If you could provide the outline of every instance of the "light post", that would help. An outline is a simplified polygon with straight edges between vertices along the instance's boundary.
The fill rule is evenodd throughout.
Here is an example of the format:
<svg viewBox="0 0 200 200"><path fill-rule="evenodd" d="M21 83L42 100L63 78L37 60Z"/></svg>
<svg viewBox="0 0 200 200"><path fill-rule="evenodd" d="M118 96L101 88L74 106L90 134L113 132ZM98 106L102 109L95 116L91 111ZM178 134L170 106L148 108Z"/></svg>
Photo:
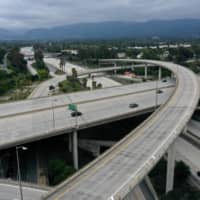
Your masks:
<svg viewBox="0 0 200 200"><path fill-rule="evenodd" d="M68 109L71 111L75 112L75 127L74 127L72 139L73 143L73 157L74 167L77 171L79 169L78 156L78 132L77 134L78 126L78 114L79 112L76 104L72 104L72 103L68 105Z"/></svg>
<svg viewBox="0 0 200 200"><path fill-rule="evenodd" d="M53 125L53 129L55 129L55 116L54 103L55 102L58 100L54 99L52 101L52 111Z"/></svg>
<svg viewBox="0 0 200 200"><path fill-rule="evenodd" d="M155 111L158 105L158 79L156 79L156 84L155 97Z"/></svg>
<svg viewBox="0 0 200 200"><path fill-rule="evenodd" d="M17 165L18 177L19 187L21 200L23 200L23 193L21 179L21 173L20 164L19 151L20 149L24 150L24 151L28 149L27 147L21 146L16 146L16 151Z"/></svg>

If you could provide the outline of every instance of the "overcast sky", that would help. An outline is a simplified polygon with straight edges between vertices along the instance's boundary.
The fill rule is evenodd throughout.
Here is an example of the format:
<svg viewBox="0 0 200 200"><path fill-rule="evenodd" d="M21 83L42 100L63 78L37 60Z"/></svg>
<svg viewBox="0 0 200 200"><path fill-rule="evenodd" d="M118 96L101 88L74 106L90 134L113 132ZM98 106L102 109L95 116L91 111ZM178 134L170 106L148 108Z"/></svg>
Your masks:
<svg viewBox="0 0 200 200"><path fill-rule="evenodd" d="M0 28L12 29L15 28L19 29L22 28L28 29L30 28L49 27L82 22L116 21L144 21L154 19L169 19L192 18L200 18L200 0L0 0Z"/></svg>

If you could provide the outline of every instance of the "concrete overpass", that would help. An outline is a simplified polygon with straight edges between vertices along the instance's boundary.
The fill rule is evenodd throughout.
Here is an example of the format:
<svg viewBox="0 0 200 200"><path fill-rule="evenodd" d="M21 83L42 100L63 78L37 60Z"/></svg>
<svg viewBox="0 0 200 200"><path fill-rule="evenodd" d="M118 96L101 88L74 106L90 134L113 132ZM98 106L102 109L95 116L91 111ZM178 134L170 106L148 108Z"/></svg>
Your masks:
<svg viewBox="0 0 200 200"><path fill-rule="evenodd" d="M160 66L166 68L175 74L177 81L175 89L166 103L161 106L154 114L135 130L105 153L86 167L82 169L76 174L68 180L60 185L57 189L47 196L45 199L58 199L62 200L73 199L79 200L84 199L92 200L96 199L101 200L111 200L126 199L136 185L143 179L168 149L168 168L167 177L168 177L166 190L169 191L173 188L173 170L174 162L173 145L174 141L183 130L190 119L194 111L199 99L199 85L196 76L190 71L182 66L171 63L157 61L141 60L121 59L119 60L105 60L113 63L118 61L123 62L141 62Z"/></svg>
<svg viewBox="0 0 200 200"><path fill-rule="evenodd" d="M42 114L43 117L43 119L45 115L43 115L44 113L42 113L43 111L46 112L47 110L50 110L50 113L53 110L50 108L55 107L56 110L60 109L62 107L62 108L66 106L66 104L65 103L62 103L59 100L58 102L56 101L54 102L55 99L53 99L51 98L51 101L50 98L49 99L48 101L44 98L42 100L44 100L45 99L46 103L43 105L43 104L41 104L41 101L39 101L36 103L36 107L37 107L37 109L35 110L34 109L32 110L32 108L34 108L35 105L34 104L32 104L33 106L30 111L30 108L31 102L29 101L29 104L28 101L25 104L21 102L18 102L18 108L16 109L16 105L9 104L7 109L4 110L4 112L1 112L5 114L2 114L1 118L2 118L2 121L5 121L5 118L15 118L15 119L10 120L13 122L19 125L20 123L17 123L21 121L21 123L23 123L23 121L27 121L27 119L30 120L30 115L34 113L38 113L38 115ZM129 96L130 95L131 99L133 98L133 96L131 96L130 91L129 94L125 94L126 98L119 99L119 102L115 102L116 107L120 107L116 105L117 104L124 101L124 104L126 104L125 112L127 112L127 105L129 105L130 101L129 99L127 99L127 95ZM108 98L107 97L105 97L105 94L104 97L102 97L102 102L100 102L104 104L108 102L109 105L109 98L115 99L116 97L122 97L124 94L115 94L115 97L111 96ZM151 94L149 93L149 96L153 96L153 101L150 100L151 103L151 105L154 105L153 107L153 110L155 108L155 90ZM9 140L12 140L16 138L13 138L13 133L11 130L9 133L11 133L11 134L7 134L6 138L9 135L10 139ZM116 115L115 117L118 116L121 117L121 115L119 114L119 110L117 111L118 113L115 113ZM25 137L31 137L24 134L25 132L22 132L23 137L25 135ZM141 92L139 92L139 90L135 92L137 93L138 96L140 94L141 95ZM26 140L27 138L23 138L23 142L27 142L28 140ZM16 120L16 118L21 118L19 121L15 121ZM154 90L156 86L155 81L153 84L154 84ZM20 109L20 104L22 104L21 108L23 108L23 110ZM136 98L136 101L140 101L140 98L139 99ZM55 131L56 132L55 127L53 127L53 131ZM146 103L148 101L146 97L146 102L144 102L145 105ZM125 99L128 100L129 102L126 102L124 101ZM98 107L99 104L95 105L95 107L97 106L99 109L100 107ZM23 118L20 117L26 115L26 117ZM91 104L91 101L95 102L92 100L91 99L89 100ZM54 102L53 104L55 103L55 105L52 106L52 102ZM39 138L38 135L36 137L39 139L41 138L41 136ZM167 97L165 97L165 100L163 100L163 102L167 99ZM48 133L49 136L53 136L51 134ZM110 88L110 91L113 90L113 88ZM90 105L86 110L89 110ZM14 143L10 145L16 145L17 143L14 144ZM46 117L47 115L50 115L48 111L48 114L46 114ZM29 132L30 130L27 129L27 132ZM170 95L170 93L168 93L168 97ZM35 115L35 118L37 118L37 115ZM32 127L33 129L35 129L36 127ZM164 91L164 94L166 94L166 92ZM69 99L69 102L71 101L71 99ZM12 110L13 107L15 111ZM31 124L26 124L28 126L28 125L31 125ZM108 107L105 108L108 110ZM128 113L125 115L128 116ZM162 82L160 84L164 84ZM8 109L8 107L10 107L10 109ZM7 124L12 125L10 123ZM18 113L19 110L21 111ZM60 135L62 132L59 133ZM149 83L146 83L146 84L149 84ZM59 98L59 99L62 99L62 98ZM110 102L113 105L113 103ZM5 103L3 107L5 106ZM39 106L39 109L38 109L38 106ZM122 107L122 110L124 107ZM103 116L100 116L100 118ZM38 120L41 121L41 119ZM111 120L114 120L114 119L111 119ZM63 122L66 123L66 121ZM7 129L8 129L8 126L7 126ZM51 129L52 129L52 126L51 126ZM22 141L20 141L20 144ZM157 104L159 105L160 103ZM148 107L150 104L147 106ZM3 149L4 147L2 146ZM95 94L95 96L97 95ZM78 102L79 104L80 102ZM24 107L24 105L26 106ZM46 105L46 107L44 105ZM140 108L142 108L141 106ZM17 112L16 110L18 110ZM106 112L104 114L106 114ZM116 119L118 119L117 117ZM21 130L19 130L20 132ZM31 134L33 134L32 132ZM57 132L56 134L58 134ZM18 140L17 142L19 142ZM149 89L152 90L152 89ZM71 98L71 97L68 97ZM9 130L6 130L9 131ZM33 130L36 131L36 130ZM43 135L42 138L43 138ZM149 88L149 86L148 87ZM135 98L135 96L134 97ZM34 120L35 121L35 119Z"/></svg>
<svg viewBox="0 0 200 200"><path fill-rule="evenodd" d="M0 149L7 148L29 142L35 141L40 139L54 136L72 131L75 126L75 119L71 117L71 112L67 110L67 105L72 102L77 104L79 109L84 114L78 120L79 129L90 127L133 116L148 112L151 112L155 110L155 97L156 82L146 82L146 83L130 85L85 92L74 93L66 95L21 101L13 103L1 104L0 107L0 124L1 128L0 133ZM173 90L174 83L170 81L165 83L160 81L158 84L158 88L162 88L163 93L157 94L158 98L157 106L165 102L171 94ZM138 103L139 107L134 109L129 109L129 103Z"/></svg>

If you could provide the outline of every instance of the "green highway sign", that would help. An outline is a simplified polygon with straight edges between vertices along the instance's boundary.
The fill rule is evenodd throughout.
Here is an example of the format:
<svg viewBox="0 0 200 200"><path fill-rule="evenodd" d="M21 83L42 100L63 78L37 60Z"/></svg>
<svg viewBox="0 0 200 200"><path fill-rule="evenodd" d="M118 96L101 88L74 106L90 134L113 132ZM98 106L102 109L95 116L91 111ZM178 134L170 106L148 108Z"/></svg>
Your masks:
<svg viewBox="0 0 200 200"><path fill-rule="evenodd" d="M73 111L77 111L77 105L73 104L69 104L68 107L69 110Z"/></svg>

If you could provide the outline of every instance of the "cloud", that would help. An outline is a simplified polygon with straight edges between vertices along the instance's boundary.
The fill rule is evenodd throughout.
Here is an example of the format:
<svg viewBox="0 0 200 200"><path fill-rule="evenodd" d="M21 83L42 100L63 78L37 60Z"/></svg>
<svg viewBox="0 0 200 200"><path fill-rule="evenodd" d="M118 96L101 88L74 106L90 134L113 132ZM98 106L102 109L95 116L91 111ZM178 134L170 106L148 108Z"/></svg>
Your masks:
<svg viewBox="0 0 200 200"><path fill-rule="evenodd" d="M199 10L200 4L199 0L151 0L81 0L33 0L0 0L0 28L23 28L30 29L28 28L49 27L84 22L113 21L142 21L156 19L166 19L189 18L200 18L200 14Z"/></svg>

